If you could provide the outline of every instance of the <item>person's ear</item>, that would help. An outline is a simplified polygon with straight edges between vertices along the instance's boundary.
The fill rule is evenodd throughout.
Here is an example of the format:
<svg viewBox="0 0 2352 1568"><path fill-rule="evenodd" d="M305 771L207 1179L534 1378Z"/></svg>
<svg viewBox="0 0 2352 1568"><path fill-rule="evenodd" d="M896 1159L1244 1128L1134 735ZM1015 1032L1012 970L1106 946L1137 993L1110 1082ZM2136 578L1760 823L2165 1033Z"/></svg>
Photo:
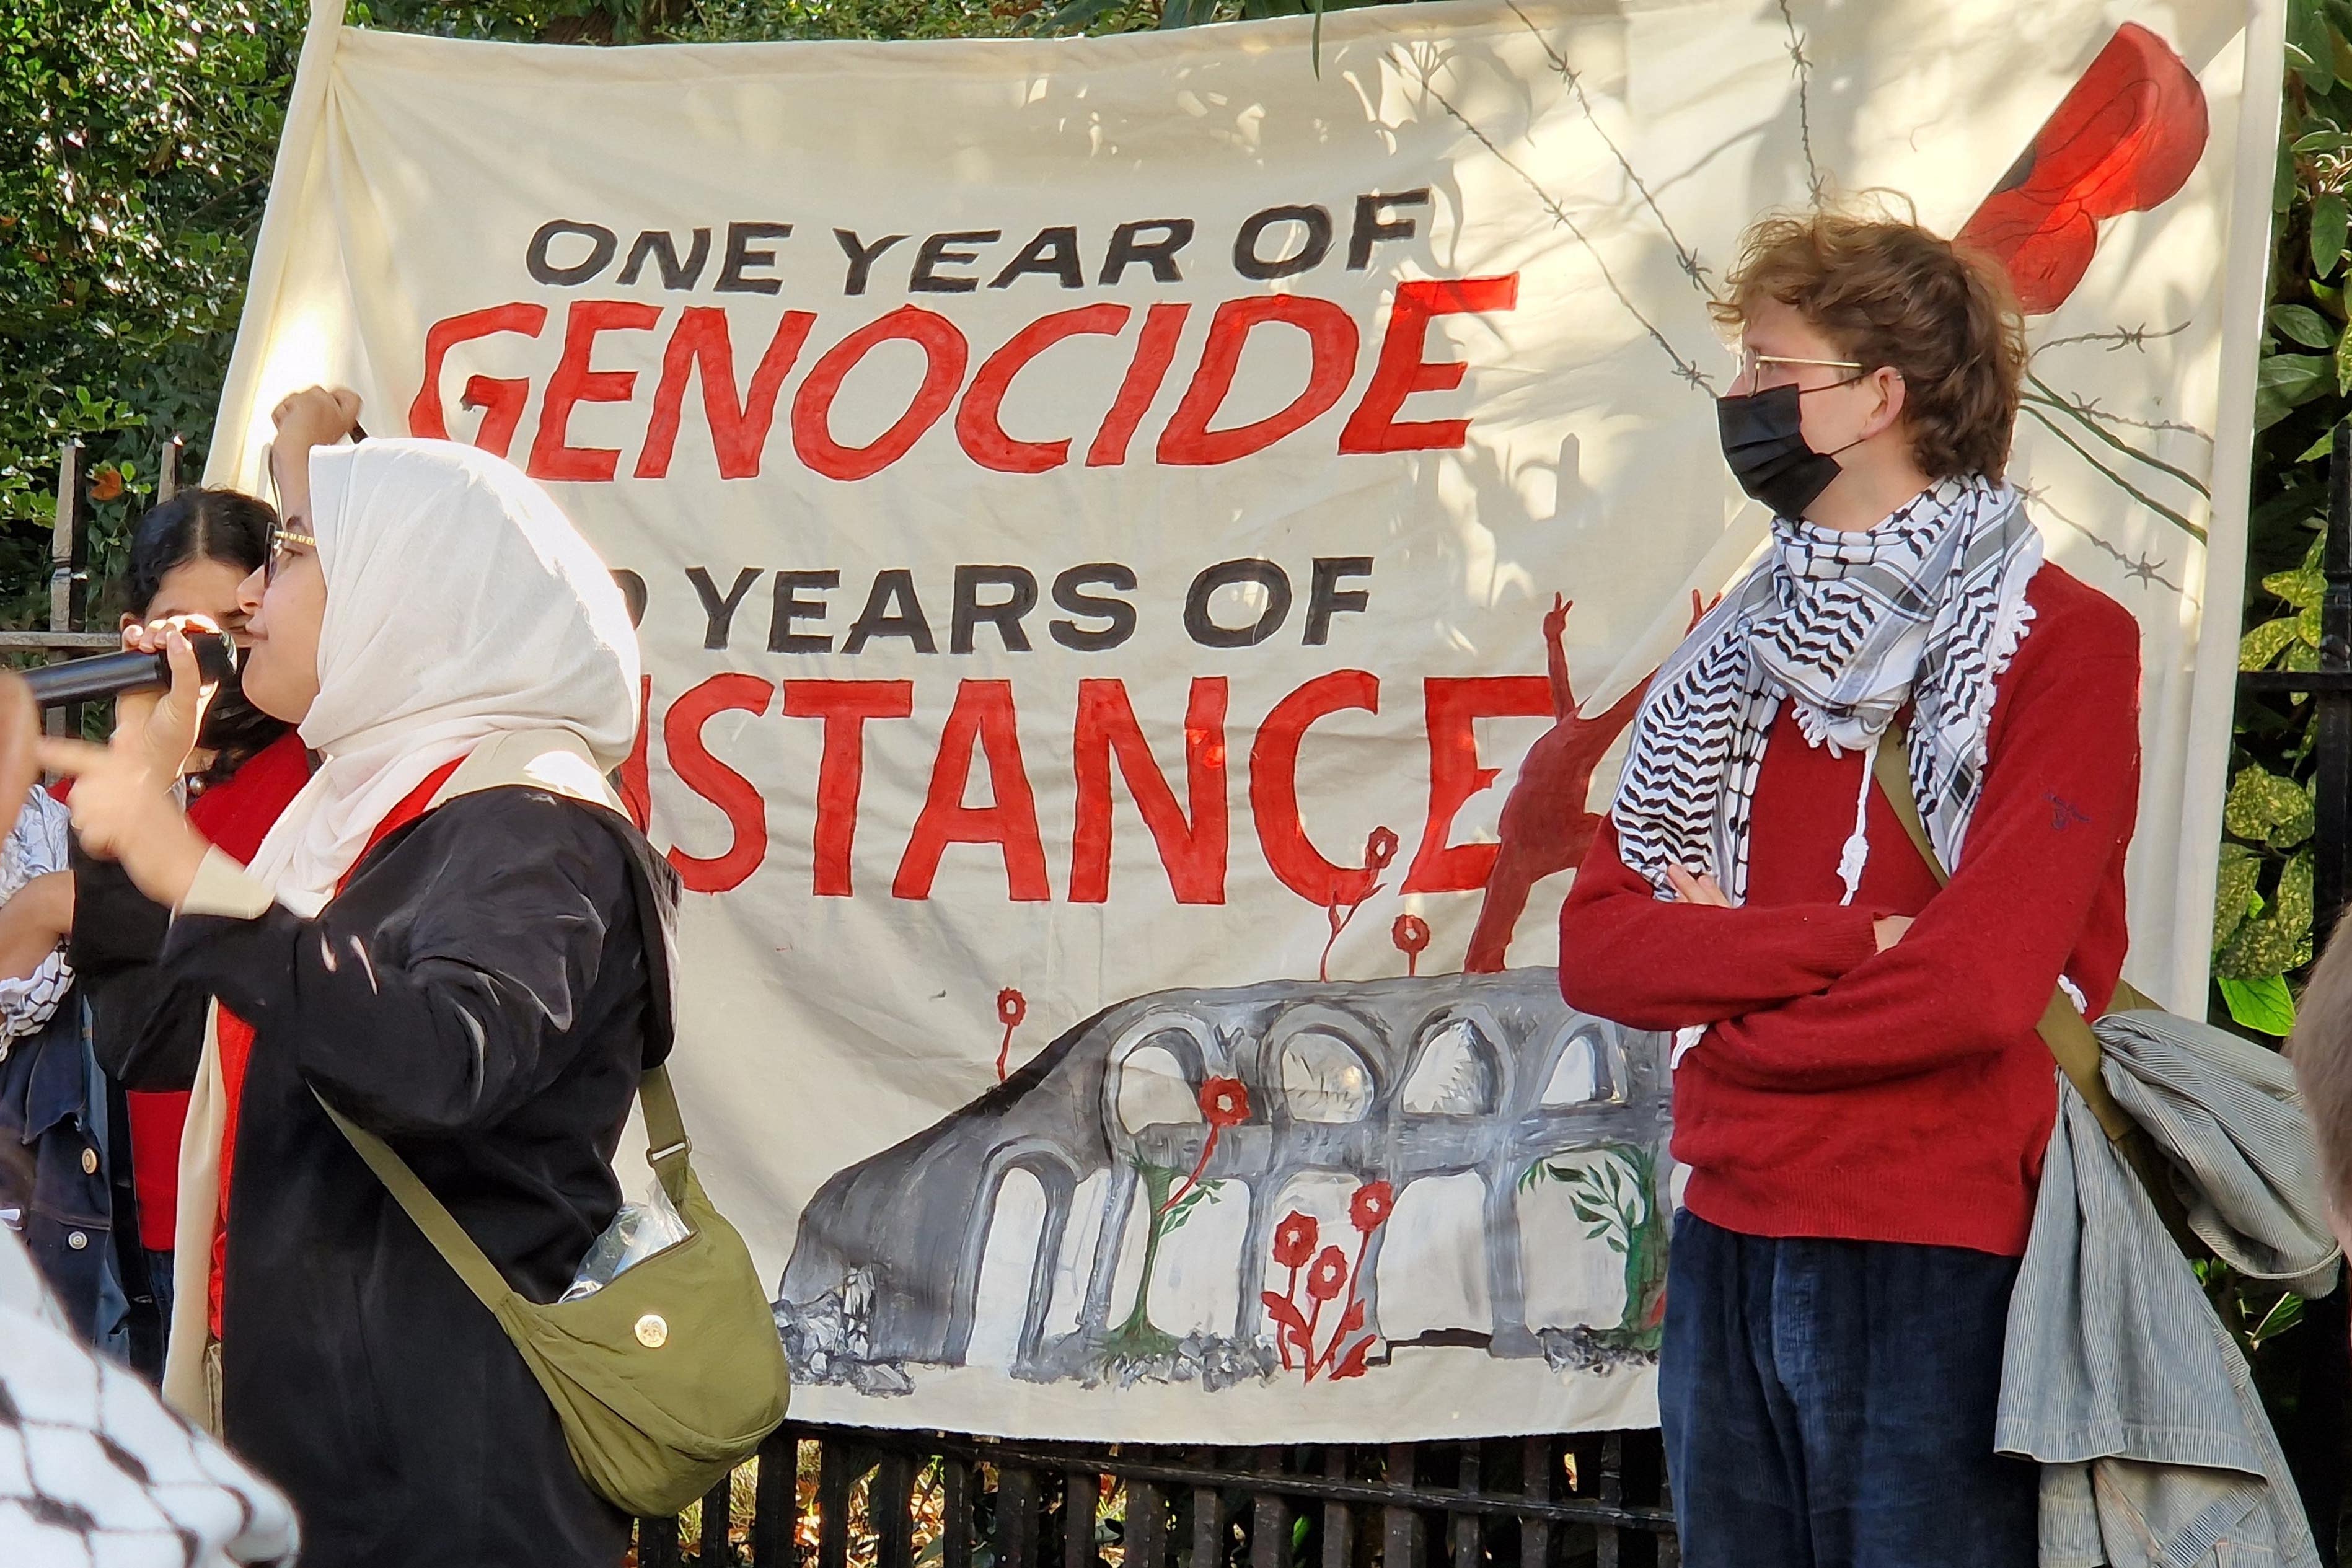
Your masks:
<svg viewBox="0 0 2352 1568"><path fill-rule="evenodd" d="M1882 366L1871 373L1870 381L1879 398L1878 405L1865 420L1864 439L1867 439L1893 427L1901 421L1906 405L1907 388L1900 372L1890 366Z"/></svg>

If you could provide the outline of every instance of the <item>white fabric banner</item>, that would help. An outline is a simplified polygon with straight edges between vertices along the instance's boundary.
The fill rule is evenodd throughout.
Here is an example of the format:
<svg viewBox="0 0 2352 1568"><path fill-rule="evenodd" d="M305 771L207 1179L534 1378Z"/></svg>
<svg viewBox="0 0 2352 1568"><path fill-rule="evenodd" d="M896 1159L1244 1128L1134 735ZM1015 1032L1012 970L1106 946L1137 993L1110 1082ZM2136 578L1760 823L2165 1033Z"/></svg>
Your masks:
<svg viewBox="0 0 2352 1568"><path fill-rule="evenodd" d="M804 1417L1028 1436L1231 1442L1408 1438L1651 1423L1669 1167L1664 1041L1569 1012L1556 989L1556 910L1606 798L1640 682L1762 538L1718 458L1713 403L1732 368L1705 308L1751 216L1822 193L1885 187L2001 254L2032 307L2032 376L2014 471L2058 562L2133 609L2144 626L2146 791L2131 867L2133 982L2200 1011L2226 753L2281 49L2279 7L2100 1L1467 0L1328 16L1317 74L1305 19L1076 41L566 48L452 42L341 29L327 0L306 49L207 479L255 484L276 400L314 381L357 386L373 434L446 435L503 452L543 479L639 595L649 689L647 737L625 782L689 887L678 1085L704 1177L772 1279Z"/></svg>

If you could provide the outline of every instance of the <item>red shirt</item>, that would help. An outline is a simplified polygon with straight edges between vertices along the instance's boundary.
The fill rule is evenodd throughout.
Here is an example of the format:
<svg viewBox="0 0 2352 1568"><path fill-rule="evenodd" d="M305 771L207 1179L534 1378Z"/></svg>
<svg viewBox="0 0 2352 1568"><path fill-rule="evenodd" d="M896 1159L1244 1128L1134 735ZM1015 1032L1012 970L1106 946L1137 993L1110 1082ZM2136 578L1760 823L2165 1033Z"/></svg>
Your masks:
<svg viewBox="0 0 2352 1568"><path fill-rule="evenodd" d="M309 757L298 735L290 731L251 757L226 781L190 801L187 818L208 841L241 860L249 860L267 831L310 777ZM140 1244L151 1251L169 1251L173 1245L177 1193L177 1161L189 1090L125 1092ZM70 778L52 789L58 799L70 799Z"/></svg>
<svg viewBox="0 0 2352 1568"><path fill-rule="evenodd" d="M1561 916L1560 984L1571 1006L1642 1029L1709 1026L1675 1074L1673 1157L1690 1171L1685 1203L1708 1222L1743 1233L1944 1245L2021 1256L2055 1107L2054 1064L2034 1028L2063 970L2099 1012L2113 994L2126 949L2124 866L2139 791L2138 628L2126 610L2051 564L2028 584L2034 620L1996 690L1983 785L1953 881L1941 891L1874 786L1868 807L1869 858L1851 907L1836 873L1867 760L1809 746L1786 703L1767 742L1753 805L1748 902L1734 910L1663 902L1619 860L1613 826L1605 823L1571 889ZM1894 948L1877 952L1873 922L1884 914L1917 917Z"/></svg>

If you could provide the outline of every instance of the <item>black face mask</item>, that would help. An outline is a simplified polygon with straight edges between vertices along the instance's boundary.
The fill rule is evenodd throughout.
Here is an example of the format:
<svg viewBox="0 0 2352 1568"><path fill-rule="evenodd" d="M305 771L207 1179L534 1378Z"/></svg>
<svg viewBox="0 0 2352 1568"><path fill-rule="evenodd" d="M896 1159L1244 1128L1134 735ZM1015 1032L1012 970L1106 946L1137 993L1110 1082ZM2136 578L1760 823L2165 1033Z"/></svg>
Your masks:
<svg viewBox="0 0 2352 1568"><path fill-rule="evenodd" d="M1797 520L1843 471L1833 454L1815 453L1801 434L1801 389L1793 384L1749 394L1717 398L1719 434L1726 460L1743 491L1783 518Z"/></svg>

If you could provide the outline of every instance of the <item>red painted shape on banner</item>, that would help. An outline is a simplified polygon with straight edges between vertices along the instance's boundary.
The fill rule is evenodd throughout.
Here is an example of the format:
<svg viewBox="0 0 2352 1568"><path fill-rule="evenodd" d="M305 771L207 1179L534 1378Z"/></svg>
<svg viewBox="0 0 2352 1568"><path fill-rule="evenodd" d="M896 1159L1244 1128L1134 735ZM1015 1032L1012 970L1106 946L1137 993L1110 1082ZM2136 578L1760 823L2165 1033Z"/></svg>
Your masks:
<svg viewBox="0 0 2352 1568"><path fill-rule="evenodd" d="M945 847L953 843L996 843L1003 851L1010 899L1015 901L1044 901L1051 897L1034 799L1021 752L1011 682L1004 680L962 680L945 725L928 794L894 880L893 895L903 900L929 899ZM963 805L976 740L986 756L993 803L982 807Z"/></svg>
<svg viewBox="0 0 2352 1568"><path fill-rule="evenodd" d="M2209 136L2208 108L2196 77L2164 41L2138 24L2123 24L2074 86L2019 158L1955 238L1990 256L2004 267L2026 314L2054 311L2079 284L2095 251L2098 221L2158 206L2180 190L2201 156Z"/></svg>
<svg viewBox="0 0 2352 1568"><path fill-rule="evenodd" d="M1465 973L1495 973L1504 969L1507 943L1536 882L1545 877L1580 865L1598 831L1601 817L1588 807L1592 774L1610 747L1633 720L1650 684L1646 676L1599 717L1580 715L1567 664L1563 632L1572 604L1557 595L1541 626L1547 641L1548 682L1556 724L1531 745L1497 821L1500 844L1465 961ZM1694 629L1707 606L1696 592L1692 593L1690 626Z"/></svg>
<svg viewBox="0 0 2352 1568"><path fill-rule="evenodd" d="M721 479L758 478L764 446L772 427L782 383L796 361L816 319L813 311L786 310L739 400L727 312L716 307L686 307L668 341L646 438L633 474L637 479L665 479L675 449L688 375L699 372L706 418Z"/></svg>
<svg viewBox="0 0 2352 1568"><path fill-rule="evenodd" d="M595 371L590 365L597 337L607 331L649 331L658 323L662 310L654 304L637 300L577 300L568 310L562 353L542 396L539 424L526 468L532 479L571 481L611 481L616 473L620 453L616 448L575 447L569 445L568 427L572 413L580 403L627 403L633 395L638 374L633 370Z"/></svg>
<svg viewBox="0 0 2352 1568"><path fill-rule="evenodd" d="M1113 813L1110 777L1113 756L1157 848L1178 904L1223 904L1229 838L1224 736L1229 682L1223 677L1195 677L1192 681L1185 722L1186 773L1192 812L1189 823L1142 733L1124 684L1120 679L1083 679L1079 682L1074 743L1076 800L1069 900L1076 904L1108 900Z"/></svg>
<svg viewBox="0 0 2352 1568"><path fill-rule="evenodd" d="M1341 867L1325 858L1307 837L1299 805L1297 774L1299 750L1307 731L1319 720L1341 710L1379 710L1379 680L1371 672L1346 668L1315 678L1282 699L1260 725L1251 751L1250 797L1260 844L1270 869L1294 893L1320 908L1329 909L1362 875L1360 868Z"/></svg>
<svg viewBox="0 0 2352 1568"><path fill-rule="evenodd" d="M514 302L459 314L434 323L425 335L423 383L408 411L407 425L411 437L449 439L439 384L447 353L457 345L505 332L537 337L543 330L549 313L544 304ZM462 405L484 409L484 419L473 444L502 458L506 456L528 400L530 386L528 378L494 378L477 374L469 379L462 392Z"/></svg>
<svg viewBox="0 0 2352 1568"><path fill-rule="evenodd" d="M903 457L953 402L969 361L969 345L962 332L945 317L915 305L902 306L845 336L816 362L796 395L792 414L795 452L812 471L840 481L866 479ZM871 443L856 448L836 443L829 431L829 415L845 376L874 348L889 341L907 341L922 348L927 361L924 379L906 412Z"/></svg>
<svg viewBox="0 0 2352 1568"><path fill-rule="evenodd" d="M1497 844L1449 844L1454 820L1464 805L1499 777L1500 769L1478 763L1475 722L1479 718L1545 716L1554 712L1553 693L1545 678L1535 676L1425 678L1424 699L1430 760L1430 789L1428 813L1419 848L1401 890L1407 893L1468 891L1485 886L1497 858Z"/></svg>
<svg viewBox="0 0 2352 1568"><path fill-rule="evenodd" d="M640 717L632 750L619 769L619 792L629 817L642 833L649 825L651 803L648 761L648 740L652 687L652 677L641 676Z"/></svg>
<svg viewBox="0 0 2352 1568"><path fill-rule="evenodd" d="M845 898L853 895L852 855L864 771L864 724L868 719L904 719L913 711L912 680L795 679L783 682L782 712L788 717L820 718L824 723L814 836L814 894Z"/></svg>
<svg viewBox="0 0 2352 1568"><path fill-rule="evenodd" d="M727 851L708 859L672 847L667 854L687 889L699 892L724 892L742 884L763 860L768 843L766 807L761 793L746 778L709 753L700 739L705 723L719 712L734 710L761 714L775 695L775 684L743 672L714 675L680 696L666 712L663 731L668 760L682 783L725 815L733 837Z"/></svg>
<svg viewBox="0 0 2352 1568"><path fill-rule="evenodd" d="M1514 273L1496 277L1404 281L1398 286L1373 375L1360 401L1342 429L1338 448L1342 455L1421 449L1458 449L1465 445L1468 418L1400 422L1396 417L1407 397L1416 393L1454 390L1462 383L1468 365L1461 361L1425 361L1427 327L1432 319L1446 314L1507 311L1515 308L1519 277Z"/></svg>
<svg viewBox="0 0 2352 1568"><path fill-rule="evenodd" d="M982 467L1000 472L1028 474L1044 472L1066 463L1072 441L1067 438L1043 442L1014 439L1002 428L1001 405L1014 376L1050 346L1076 335L1115 335L1123 330L1132 310L1125 305L1106 302L1048 314L1019 330L982 364L959 406L955 425L958 439L967 455Z"/></svg>
<svg viewBox="0 0 2352 1568"><path fill-rule="evenodd" d="M1165 381L1191 308L1190 303L1164 302L1149 307L1133 358L1112 405L1087 455L1086 467L1118 466L1124 463L1131 439Z"/></svg>
<svg viewBox="0 0 2352 1568"><path fill-rule="evenodd" d="M1198 371L1159 441L1159 461L1172 466L1206 466L1230 462L1263 450L1309 424L1337 405L1354 372L1359 333L1354 321L1335 302L1306 296L1272 295L1225 301L1213 315ZM1283 409L1243 426L1214 431L1208 426L1231 391L1246 338L1259 325L1284 323L1307 333L1312 356L1307 386Z"/></svg>

